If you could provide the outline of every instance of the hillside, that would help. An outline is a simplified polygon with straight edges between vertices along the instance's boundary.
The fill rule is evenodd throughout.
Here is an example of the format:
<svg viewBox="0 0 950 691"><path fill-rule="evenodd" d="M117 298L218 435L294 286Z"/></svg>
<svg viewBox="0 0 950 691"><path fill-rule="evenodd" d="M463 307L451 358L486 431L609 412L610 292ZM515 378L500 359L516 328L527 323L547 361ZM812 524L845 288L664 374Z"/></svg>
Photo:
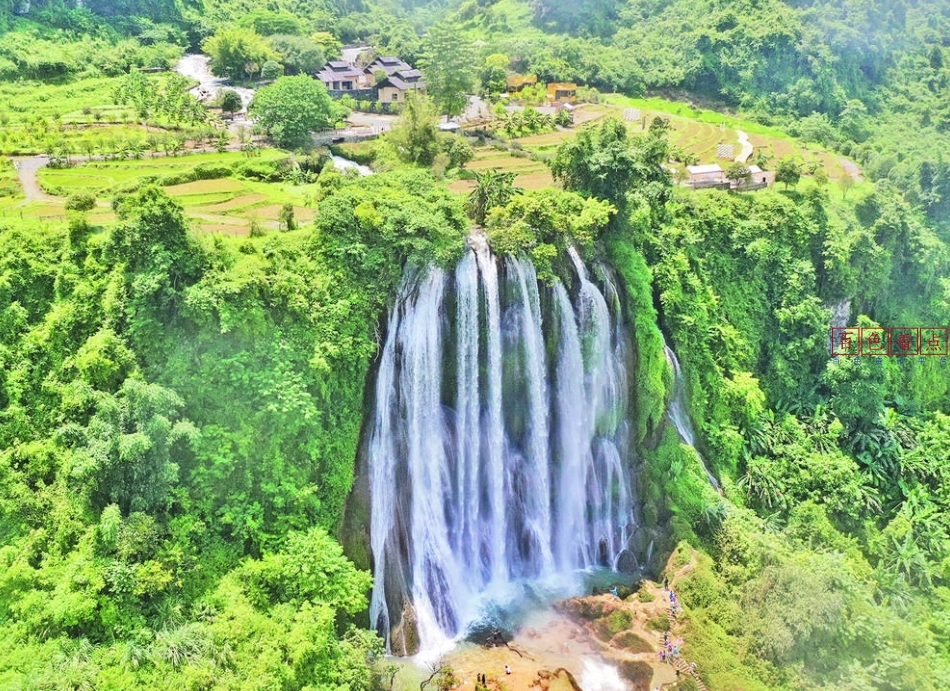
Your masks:
<svg viewBox="0 0 950 691"><path fill-rule="evenodd" d="M941 691L950 687L950 372L940 331L950 324L950 1L877 0L0 0L0 689L57 690L447 691L457 679L436 661L403 675L384 651L409 652L468 631L500 630L554 593L620 585L620 594L567 601L577 622L518 634L543 660L508 684L573 676L543 669L608 648L639 688L669 682L688 691L655 656L664 626L688 640L688 657L707 688L745 691ZM430 97L398 104L332 100L325 87L306 75L352 41L365 40L428 71ZM747 140L779 184L760 190L691 189L681 183L686 162L714 160L718 146ZM222 98L198 100L192 81L168 70L186 51L208 50L212 66L238 86L257 90L248 112ZM393 127L375 139L332 149L370 167L373 175L336 171L329 150L313 147L310 131L332 133L349 108ZM872 334L902 338L935 356L831 357L830 325L846 326L855 346L870 348ZM518 664L512 648L460 648L458 682L493 663L489 681L475 688L520 691L505 685L501 664ZM437 129L442 114L470 91L487 101L492 115L465 135ZM544 81L578 81L581 107L547 108ZM669 576L685 611L664 618L659 586ZM542 83L507 96L506 75L534 73Z"/></svg>

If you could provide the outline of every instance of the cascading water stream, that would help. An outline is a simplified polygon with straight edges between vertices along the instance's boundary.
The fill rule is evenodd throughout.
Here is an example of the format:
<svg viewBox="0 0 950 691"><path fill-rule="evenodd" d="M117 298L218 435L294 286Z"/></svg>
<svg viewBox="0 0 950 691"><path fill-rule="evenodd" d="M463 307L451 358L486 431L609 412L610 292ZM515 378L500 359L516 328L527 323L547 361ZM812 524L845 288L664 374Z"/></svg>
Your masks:
<svg viewBox="0 0 950 691"><path fill-rule="evenodd" d="M668 407L667 414L684 443L693 448L710 483L716 491L721 493L721 489L717 480L707 467L705 460L696 448L695 443L695 433L685 403L685 391L679 362L674 352L666 343L664 337L664 349L667 360L674 372L674 383L673 396Z"/></svg>
<svg viewBox="0 0 950 691"><path fill-rule="evenodd" d="M572 583L577 570L616 564L619 553L627 548L634 519L627 438L627 346L617 293L604 272L602 292L590 278L578 254L571 253L576 273L571 284L539 285L531 262L510 257L501 262L478 238L450 273L435 267L408 269L392 311L377 377L368 449L371 489L371 539L375 578L370 609L371 623L388 638L411 618L422 650L438 648L464 631L488 605L523 591L523 583Z"/></svg>

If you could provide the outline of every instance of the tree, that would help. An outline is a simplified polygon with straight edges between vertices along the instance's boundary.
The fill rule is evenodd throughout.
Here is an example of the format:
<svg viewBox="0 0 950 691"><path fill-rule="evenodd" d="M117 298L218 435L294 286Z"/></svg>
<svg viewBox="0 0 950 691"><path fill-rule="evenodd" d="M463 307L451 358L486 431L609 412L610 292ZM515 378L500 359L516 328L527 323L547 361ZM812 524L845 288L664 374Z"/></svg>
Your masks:
<svg viewBox="0 0 950 691"><path fill-rule="evenodd" d="M483 91L489 94L497 94L506 91L506 70L509 66L510 60L508 56L500 53L494 53L487 57L481 70L479 76Z"/></svg>
<svg viewBox="0 0 950 691"><path fill-rule="evenodd" d="M277 35L269 37L268 41L273 49L279 54L280 61L284 66L288 74L311 74L320 69L327 62L324 50L310 39L302 36Z"/></svg>
<svg viewBox="0 0 950 691"><path fill-rule="evenodd" d="M274 53L262 37L253 30L235 27L220 30L202 43L202 50L211 56L211 71L217 76L238 80L248 73L247 65L261 65L274 57ZM254 69L251 73L258 71Z"/></svg>
<svg viewBox="0 0 950 691"><path fill-rule="evenodd" d="M336 59L340 57L342 45L340 41L332 34L326 31L318 31L310 36L310 40L323 51L327 59Z"/></svg>
<svg viewBox="0 0 950 691"><path fill-rule="evenodd" d="M516 173L512 172L500 172L496 170L490 169L480 173L473 171L476 181L476 185L470 193L466 201L466 210L470 217L479 225L484 225L487 216L492 208L503 206L520 190L514 187L513 183Z"/></svg>
<svg viewBox="0 0 950 691"><path fill-rule="evenodd" d="M166 508L171 502L170 491L178 479L179 464L175 461L182 457L185 448L194 444L198 437L198 430L189 421L179 416L184 403L175 392L128 377L115 395L103 393L96 396L96 411L86 428L71 427L62 431L62 437L73 442L72 481L87 491L94 507L101 509L111 503L117 504L125 516L134 511L154 512Z"/></svg>
<svg viewBox="0 0 950 691"><path fill-rule="evenodd" d="M294 216L294 208L292 203L286 203L281 206L278 218L279 226L288 231L294 230L296 227Z"/></svg>
<svg viewBox="0 0 950 691"><path fill-rule="evenodd" d="M436 117L431 101L424 96L409 94L402 115L388 137L398 156L403 162L417 165L430 166L441 149L438 130L434 121Z"/></svg>
<svg viewBox="0 0 950 691"><path fill-rule="evenodd" d="M725 177L729 180L733 182L735 187L740 187L751 178L751 172L748 167L741 163L733 162L726 167L725 172Z"/></svg>
<svg viewBox="0 0 950 691"><path fill-rule="evenodd" d="M775 181L784 183L787 189L791 186L797 185L801 177L802 171L802 166L797 160L790 156L785 156L777 162Z"/></svg>
<svg viewBox="0 0 950 691"><path fill-rule="evenodd" d="M576 138L560 146L550 168L554 177L565 189L576 191L583 195L606 200L622 211L627 205L627 194L634 188L655 213L660 213L671 193L672 184L669 174L662 166L669 158L669 145L667 140L668 122L660 118L655 118L646 134L631 139L624 123L616 119L608 119L583 129Z"/></svg>
<svg viewBox="0 0 950 691"><path fill-rule="evenodd" d="M849 171L844 171L841 177L838 181L838 185L842 193L842 199L846 199L848 192L854 187L855 183L854 177L852 175Z"/></svg>
<svg viewBox="0 0 950 691"><path fill-rule="evenodd" d="M221 110L226 113L233 115L233 113L240 111L243 107L243 103L241 97L236 91L229 89L225 89L221 91L219 99Z"/></svg>
<svg viewBox="0 0 950 691"><path fill-rule="evenodd" d="M274 60L268 60L263 65L261 69L261 79L267 81L272 81L283 75L284 67Z"/></svg>
<svg viewBox="0 0 950 691"><path fill-rule="evenodd" d="M299 19L289 12L277 12L261 9L244 16L239 23L242 27L249 27L262 36L269 36L277 34L296 35L302 33L302 27Z"/></svg>
<svg viewBox="0 0 950 691"><path fill-rule="evenodd" d="M329 128L342 117L343 111L331 99L325 87L319 82L306 75L281 77L273 84L258 90L249 108L257 121L272 138L282 147L294 147L310 145L310 132Z"/></svg>
<svg viewBox="0 0 950 691"><path fill-rule="evenodd" d="M425 75L427 89L440 113L448 117L461 114L467 102L467 94L472 91L475 81L475 62L473 46L453 24L443 22L432 26L426 39L420 66Z"/></svg>

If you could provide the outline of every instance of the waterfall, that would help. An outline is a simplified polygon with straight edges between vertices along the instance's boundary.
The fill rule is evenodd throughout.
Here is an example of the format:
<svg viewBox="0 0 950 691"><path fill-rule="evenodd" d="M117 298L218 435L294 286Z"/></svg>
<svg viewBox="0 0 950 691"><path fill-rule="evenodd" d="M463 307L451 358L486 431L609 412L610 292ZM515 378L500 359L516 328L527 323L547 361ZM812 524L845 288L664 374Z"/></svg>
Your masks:
<svg viewBox="0 0 950 691"><path fill-rule="evenodd" d="M721 493L721 489L717 480L708 468L703 457L695 447L695 432L685 404L685 391L679 362L674 352L666 343L664 337L664 349L667 360L673 370L674 376L674 392L667 411L668 416L683 442L693 448L710 483L716 491Z"/></svg>
<svg viewBox="0 0 950 691"><path fill-rule="evenodd" d="M568 284L539 285L533 265L523 258L498 259L477 237L452 271L433 267L408 269L389 316L387 336L380 358L367 448L371 499L371 542L375 577L370 608L371 624L391 642L391 634L410 617L422 650L432 650L459 636L491 604L531 583L573 583L577 571L597 566L614 567L632 532L635 506L630 477L627 422L627 345L618 296L605 270L594 283L579 255L571 253L575 273Z"/></svg>

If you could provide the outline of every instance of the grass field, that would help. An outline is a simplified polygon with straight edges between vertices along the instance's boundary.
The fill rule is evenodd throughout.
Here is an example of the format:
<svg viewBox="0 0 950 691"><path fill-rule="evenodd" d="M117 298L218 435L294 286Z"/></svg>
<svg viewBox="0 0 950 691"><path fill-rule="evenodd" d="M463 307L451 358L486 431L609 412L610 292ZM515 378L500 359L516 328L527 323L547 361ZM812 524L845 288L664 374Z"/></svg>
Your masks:
<svg viewBox="0 0 950 691"><path fill-rule="evenodd" d="M22 198L22 192L14 165L13 161L4 157L0 157L0 205L14 202Z"/></svg>
<svg viewBox="0 0 950 691"><path fill-rule="evenodd" d="M145 157L138 160L110 161L94 161L68 168L56 169L43 167L38 174L39 183L46 189L84 190L94 192L113 191L116 187L145 181L150 178L159 178L183 173L203 164L226 164L231 165L248 160L244 153L238 152L203 153L174 156ZM278 160L287 156L284 152L264 149L256 161Z"/></svg>
<svg viewBox="0 0 950 691"><path fill-rule="evenodd" d="M627 124L632 134L641 134L655 116L667 117L671 126L670 140L673 146L697 157L700 163L718 163L725 165L729 161L716 158L718 144L732 144L734 157L741 152L738 130L745 132L754 148L750 164L760 152L769 160L765 168L771 168L778 159L788 155L799 158L805 165L819 162L833 182L843 177L844 168L838 156L817 146L805 146L781 131L731 116L661 99L634 99L617 95L607 95L603 103L584 105L575 112L575 128L570 131L560 131L528 136L515 140L524 150L547 158L554 155L558 146L571 139L583 124L606 116L623 118L625 109L640 109L641 120ZM512 156L508 153L490 148L477 149L475 159L466 165L469 170L481 171L491 168L518 173L514 184L525 189L535 189L553 184L550 174L544 162ZM457 180L449 185L452 191L466 192L474 186L473 181Z"/></svg>
<svg viewBox="0 0 950 691"><path fill-rule="evenodd" d="M474 159L465 165L466 169L479 172L491 169L495 169L517 173L514 183L516 187L527 189L539 189L553 185L553 181L548 168L543 162L533 160L526 157L517 157L506 151L501 151L491 147L480 147L475 149L476 153ZM473 188L475 184L473 180L455 180L448 186L451 191L462 193L467 192ZM535 137L550 137L553 133L543 135L535 135Z"/></svg>
<svg viewBox="0 0 950 691"><path fill-rule="evenodd" d="M63 196L79 191L93 192L98 198L97 208L89 213L89 220L95 224L108 225L116 221L108 203L118 187L132 187L152 179L182 174L200 164L232 164L247 160L241 152L213 153L139 160L95 162L64 169L42 168L38 175L43 188L62 194L56 199L16 207L0 204L0 218L32 218L55 222L66 221ZM187 215L200 231L247 235L252 220L265 228L277 229L279 211L285 203L293 203L295 219L298 223L306 223L314 219L314 210L306 205L307 189L287 183L268 183L231 177L210 180L200 180L165 186L165 191L183 206ZM286 157L287 153L266 149L256 161L277 160Z"/></svg>
<svg viewBox="0 0 950 691"><path fill-rule="evenodd" d="M698 156L701 163L716 163L716 144L735 144L734 153L740 152L737 130L746 132L754 149L753 160L760 151L771 159L767 167L774 165L775 161L787 155L800 158L806 165L816 161L822 164L830 179L836 180L843 176L844 169L836 155L816 145L805 146L783 131L737 117L706 109L698 108L686 103L674 102L659 98L638 99L612 94L604 97L605 104L612 108L612 114L621 118L625 108L638 108L648 124L656 115L668 118L672 128L671 140L673 145ZM636 133L642 130L642 123L631 125Z"/></svg>
<svg viewBox="0 0 950 691"><path fill-rule="evenodd" d="M119 150L123 143L132 144L144 150L148 148L148 140L164 133L174 133L192 138L194 127L184 130L160 117L154 116L143 126L132 107L117 104L113 93L124 77L104 77L83 79L63 84L49 84L31 81L0 83L0 154L21 155L42 153L48 150L51 142L67 142L74 153L112 153ZM159 90L168 75L160 74L148 77Z"/></svg>

